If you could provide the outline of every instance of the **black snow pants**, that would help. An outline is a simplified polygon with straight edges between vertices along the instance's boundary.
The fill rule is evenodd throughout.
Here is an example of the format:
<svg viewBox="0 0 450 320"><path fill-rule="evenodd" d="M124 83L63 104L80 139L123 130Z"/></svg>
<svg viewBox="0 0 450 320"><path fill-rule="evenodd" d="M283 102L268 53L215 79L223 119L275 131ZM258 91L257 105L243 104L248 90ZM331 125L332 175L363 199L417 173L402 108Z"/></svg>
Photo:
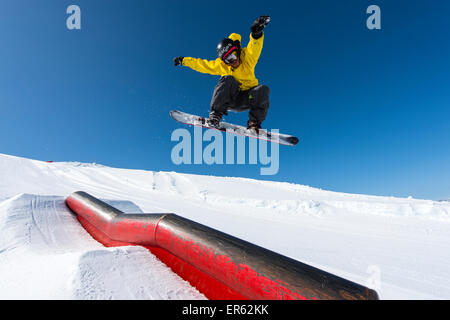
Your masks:
<svg viewBox="0 0 450 320"><path fill-rule="evenodd" d="M242 91L240 90L239 83L235 80L233 76L222 76L215 87L211 102L211 111L221 116L226 115L228 110L239 112L249 110L249 120L261 123L265 120L269 106L269 97L270 91L268 87L264 85L259 85L248 90Z"/></svg>

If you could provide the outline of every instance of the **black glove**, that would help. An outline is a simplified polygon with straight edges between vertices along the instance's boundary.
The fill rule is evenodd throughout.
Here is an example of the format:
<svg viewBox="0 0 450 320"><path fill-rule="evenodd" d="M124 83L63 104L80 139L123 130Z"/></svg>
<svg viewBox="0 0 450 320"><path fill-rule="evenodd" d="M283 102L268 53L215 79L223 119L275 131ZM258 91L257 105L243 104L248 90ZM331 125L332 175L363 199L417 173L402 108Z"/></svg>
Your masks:
<svg viewBox="0 0 450 320"><path fill-rule="evenodd" d="M182 60L183 62L184 57L177 57L173 59L175 67L176 66L182 65Z"/></svg>
<svg viewBox="0 0 450 320"><path fill-rule="evenodd" d="M253 38L256 39L260 38L262 36L263 30L267 25L270 21L270 17L268 16L260 16L254 21L251 27L252 35Z"/></svg>

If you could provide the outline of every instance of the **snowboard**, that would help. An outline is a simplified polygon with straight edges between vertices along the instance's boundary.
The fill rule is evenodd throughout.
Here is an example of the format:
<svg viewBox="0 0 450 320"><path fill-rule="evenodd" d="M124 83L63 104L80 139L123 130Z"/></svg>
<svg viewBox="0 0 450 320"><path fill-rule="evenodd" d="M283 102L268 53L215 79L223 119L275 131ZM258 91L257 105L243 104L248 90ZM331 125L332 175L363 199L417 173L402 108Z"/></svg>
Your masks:
<svg viewBox="0 0 450 320"><path fill-rule="evenodd" d="M177 110L170 111L170 115L173 119L177 121L188 125L199 126L209 129L215 129L221 131L263 140L289 146L293 146L297 144L299 140L297 137L291 135L278 133L270 132L264 129L254 130L247 129L246 127L238 125L225 122L221 122L217 128L212 126L208 125L207 118L182 112Z"/></svg>

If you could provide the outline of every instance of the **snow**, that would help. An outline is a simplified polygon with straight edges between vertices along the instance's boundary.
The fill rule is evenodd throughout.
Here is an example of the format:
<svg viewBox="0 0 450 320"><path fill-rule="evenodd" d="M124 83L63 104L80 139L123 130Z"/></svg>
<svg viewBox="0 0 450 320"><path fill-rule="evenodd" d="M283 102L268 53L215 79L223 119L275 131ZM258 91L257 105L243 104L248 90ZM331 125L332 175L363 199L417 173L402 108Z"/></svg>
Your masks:
<svg viewBox="0 0 450 320"><path fill-rule="evenodd" d="M361 284L376 289L382 299L450 299L450 202L338 193L295 184L239 178L206 176L167 172L121 169L95 164L72 162L50 163L0 154L0 299L206 299L203 295L173 272L146 249L136 246L106 248L91 238L64 204L64 198L75 191L83 190L128 213L174 213Z"/></svg>
<svg viewBox="0 0 450 320"><path fill-rule="evenodd" d="M64 196L44 196L25 194L20 194L0 204L0 223L2 236L0 242L0 299L204 299L203 295L198 292L143 248L134 246L114 248L106 248L91 238L84 230L64 204ZM111 204L123 210L134 206L126 203L112 202Z"/></svg>

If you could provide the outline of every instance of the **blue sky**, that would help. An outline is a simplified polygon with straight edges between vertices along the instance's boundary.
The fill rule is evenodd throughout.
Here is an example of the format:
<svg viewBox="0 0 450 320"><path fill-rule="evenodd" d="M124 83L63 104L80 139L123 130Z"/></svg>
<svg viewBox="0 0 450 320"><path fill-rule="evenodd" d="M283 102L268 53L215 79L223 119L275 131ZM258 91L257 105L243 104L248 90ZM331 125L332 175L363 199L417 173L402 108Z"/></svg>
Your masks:
<svg viewBox="0 0 450 320"><path fill-rule="evenodd" d="M362 1L241 1L237 2L189 1L43 0L39 1L5 0L0 3L0 152L42 160L94 162L116 167L225 176L235 176L291 182L341 192L436 199L450 198L450 84L449 3L445 1ZM169 116L169 111L176 108L192 113L206 115L214 86L219 77L197 73L185 67L173 67L174 56L189 56L215 59L215 47L219 40L232 32L240 33L246 45L251 23L261 14L271 15L272 21L266 30L264 47L256 72L259 81L271 88L271 106L264 126L297 135L301 141L296 147L280 147L280 167L277 175L259 176L261 165L174 165L169 157L176 142L170 142L171 131L178 128L192 129L175 122ZM367 30L365 9L373 3L381 7L381 30ZM71 3L81 7L82 30L68 30L66 9ZM230 115L226 120L237 123L246 123L247 114Z"/></svg>

